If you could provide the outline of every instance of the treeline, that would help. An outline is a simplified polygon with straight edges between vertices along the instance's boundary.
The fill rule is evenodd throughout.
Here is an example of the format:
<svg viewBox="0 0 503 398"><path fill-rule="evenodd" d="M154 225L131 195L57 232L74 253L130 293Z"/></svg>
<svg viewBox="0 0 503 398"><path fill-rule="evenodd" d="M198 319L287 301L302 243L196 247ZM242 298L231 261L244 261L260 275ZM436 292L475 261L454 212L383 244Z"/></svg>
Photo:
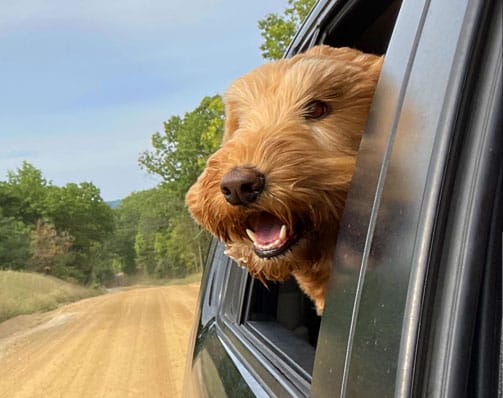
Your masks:
<svg viewBox="0 0 503 398"><path fill-rule="evenodd" d="M210 240L208 233L198 228L190 217L184 203L185 193L201 173L210 154L215 151L221 142L224 126L224 111L221 97L217 96L205 97L197 108L181 117L174 116L164 123L164 132L154 134L152 138L152 150L146 151L140 156L139 163L142 168L161 177L163 181L157 189L132 195L124 200L118 208L120 229L124 232L131 228L136 228L134 239L136 266L148 273L163 276L182 276L188 273L201 270L205 262ZM135 209L143 206L144 210L138 216L137 222L131 222L130 218Z"/></svg>
<svg viewBox="0 0 503 398"><path fill-rule="evenodd" d="M146 171L161 177L162 183L155 189L134 193L123 199L117 208L112 209L101 198L99 189L89 182L71 183L59 188L44 178L41 170L25 162L17 170L8 172L7 179L0 182L0 269L28 270L47 273L65 279L87 284L108 284L118 273L133 274L139 273L157 277L179 277L202 270L211 237L193 223L185 207L184 195L203 169L208 156L218 148L223 134L224 109L221 97L205 97L197 108L181 117L174 116L164 123L164 131L152 135L152 149L140 154L139 165ZM290 0L283 16L270 14L257 24L265 41L261 47L263 57L270 60L280 58L293 35L313 4L315 0Z"/></svg>
<svg viewBox="0 0 503 398"><path fill-rule="evenodd" d="M194 224L185 208L184 199L185 192L201 172L207 158L219 145L223 132L223 105L220 96L205 97L197 108L181 117L175 115L164 124L164 132L153 135L153 150L144 152L139 159L141 167L162 177L163 183L151 190L134 193L122 200L119 206L113 209L104 202L97 187L90 183L68 184L63 187L55 186L44 178L41 171L25 161L19 169L8 172L7 181L0 181L0 269L27 270L51 274L61 278L87 284L91 283L106 284L118 273L133 274L139 273L161 278L182 277L189 273L201 271L205 262L210 239L209 235Z"/></svg>
<svg viewBox="0 0 503 398"><path fill-rule="evenodd" d="M105 245L108 237L114 232L114 216L112 210L103 202L98 188L91 183L69 184L63 187L58 187L49 182L43 177L42 172L25 161L19 169L9 172L7 180L0 182L0 269L27 270L49 273L65 279L86 283L105 280L107 272L113 276L113 269L107 270L104 262L97 261L107 252Z"/></svg>

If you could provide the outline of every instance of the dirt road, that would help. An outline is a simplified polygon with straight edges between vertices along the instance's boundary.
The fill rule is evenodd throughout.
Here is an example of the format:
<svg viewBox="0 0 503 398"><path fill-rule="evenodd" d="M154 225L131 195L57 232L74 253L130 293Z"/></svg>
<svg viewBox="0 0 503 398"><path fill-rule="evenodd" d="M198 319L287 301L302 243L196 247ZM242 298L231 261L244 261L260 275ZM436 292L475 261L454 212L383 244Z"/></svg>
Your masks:
<svg viewBox="0 0 503 398"><path fill-rule="evenodd" d="M17 318L0 324L0 398L104 397L108 398L139 397L151 398L162 397L180 397L188 342L199 286L188 285L142 288L118 292L84 300L45 314Z"/></svg>

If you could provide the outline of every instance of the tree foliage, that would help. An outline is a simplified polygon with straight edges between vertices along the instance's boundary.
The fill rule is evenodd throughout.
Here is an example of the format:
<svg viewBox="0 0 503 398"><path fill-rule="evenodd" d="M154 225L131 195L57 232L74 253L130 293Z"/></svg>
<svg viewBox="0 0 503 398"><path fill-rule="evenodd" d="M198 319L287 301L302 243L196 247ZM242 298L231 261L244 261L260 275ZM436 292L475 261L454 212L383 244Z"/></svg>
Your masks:
<svg viewBox="0 0 503 398"><path fill-rule="evenodd" d="M48 183L42 175L42 172L27 162L23 162L21 167L15 171L9 171L7 174L8 177L6 182L0 182L0 207L2 208L4 216L9 217L14 217L20 221L27 225L34 225L38 219L46 216L45 211L45 201L48 189Z"/></svg>
<svg viewBox="0 0 503 398"><path fill-rule="evenodd" d="M44 221L39 219L31 233L31 239L30 246L32 255L30 260L29 269L37 272L52 273L61 275L65 272L61 269L69 264L71 260L70 251L72 245L73 237L66 231L58 232L53 224Z"/></svg>
<svg viewBox="0 0 503 398"><path fill-rule="evenodd" d="M101 198L99 189L91 183L84 182L79 184L70 183L61 188L52 186L48 191L46 196L45 205L47 217L52 220L58 230L67 231L74 239L74 246L76 250L83 252L88 252L94 242L101 242L111 234L114 228L113 213L109 206Z"/></svg>
<svg viewBox="0 0 503 398"><path fill-rule="evenodd" d="M163 277L182 276L189 272L201 270L205 259L210 239L208 233L199 229L191 219L185 207L184 200L185 193L195 181L204 168L207 159L219 146L223 135L224 125L224 105L219 95L211 97L205 97L197 108L181 117L173 116L164 125L164 130L162 134L158 132L152 136L152 150L146 151L140 156L139 163L146 170L161 177L163 182L159 188L142 194L143 202L151 201L152 206L148 206L140 212L135 212L139 218L135 237L129 236L129 240L134 239L135 257L137 266L140 270ZM118 210L124 216L130 203L123 203ZM160 224L154 220L164 220Z"/></svg>
<svg viewBox="0 0 503 398"><path fill-rule="evenodd" d="M33 269L37 271L48 271L58 276L83 282L91 282L93 275L93 268L96 264L91 260L91 256L96 247L108 239L114 228L113 212L104 202L100 195L100 191L91 183L86 182L78 184L70 183L63 187L55 186L43 177L42 172L27 162L23 162L22 166L15 171L9 171L5 181L0 182L0 243L0 269Z"/></svg>
<svg viewBox="0 0 503 398"><path fill-rule="evenodd" d="M3 214L2 208L0 208L0 269L4 268L9 269L18 270L22 269L28 264L30 257L30 229L21 221L13 217L5 217Z"/></svg>
<svg viewBox="0 0 503 398"><path fill-rule="evenodd" d="M288 0L289 7L284 10L284 15L280 15L272 13L267 15L264 19L258 21L258 27L264 41L260 48L263 58L270 60L277 60L282 58L287 48L301 24L307 16L315 3L315 0Z"/></svg>
<svg viewBox="0 0 503 398"><path fill-rule="evenodd" d="M223 133L224 117L224 109L221 97L217 95L212 97L205 97L197 108L191 112L186 113L183 118L176 116L172 116L169 121L164 123L164 130L162 134L158 132L152 136L152 150L143 152L139 160L140 166L150 173L160 176L165 184L169 184L171 190L181 197L194 182L203 169L207 158L217 148L221 141Z"/></svg>

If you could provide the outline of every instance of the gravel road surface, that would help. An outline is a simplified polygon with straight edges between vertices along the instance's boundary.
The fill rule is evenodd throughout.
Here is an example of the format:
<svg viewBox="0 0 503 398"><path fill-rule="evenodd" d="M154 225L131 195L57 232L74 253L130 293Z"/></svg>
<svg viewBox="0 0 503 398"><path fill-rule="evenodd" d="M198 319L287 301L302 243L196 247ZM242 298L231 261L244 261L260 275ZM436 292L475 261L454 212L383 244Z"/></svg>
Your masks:
<svg viewBox="0 0 503 398"><path fill-rule="evenodd" d="M139 397L152 398L161 397L180 398L189 337L194 315L199 287L197 284L139 288L116 292L70 304L48 313L17 317L0 324L0 398L104 397L108 398Z"/></svg>

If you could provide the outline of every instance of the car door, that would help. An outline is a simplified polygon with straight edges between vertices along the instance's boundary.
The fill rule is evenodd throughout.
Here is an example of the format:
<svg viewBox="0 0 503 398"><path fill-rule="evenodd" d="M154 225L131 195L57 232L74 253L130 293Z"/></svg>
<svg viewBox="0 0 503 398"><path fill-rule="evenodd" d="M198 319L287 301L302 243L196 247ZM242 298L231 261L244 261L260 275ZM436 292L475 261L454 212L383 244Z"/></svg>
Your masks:
<svg viewBox="0 0 503 398"><path fill-rule="evenodd" d="M422 396L434 397L495 396L498 392L501 338L501 171L502 163L501 92L501 1L404 1L387 52L347 203L338 241L331 284L319 337L313 375L312 396L324 396L329 391L335 396L361 397Z"/></svg>

